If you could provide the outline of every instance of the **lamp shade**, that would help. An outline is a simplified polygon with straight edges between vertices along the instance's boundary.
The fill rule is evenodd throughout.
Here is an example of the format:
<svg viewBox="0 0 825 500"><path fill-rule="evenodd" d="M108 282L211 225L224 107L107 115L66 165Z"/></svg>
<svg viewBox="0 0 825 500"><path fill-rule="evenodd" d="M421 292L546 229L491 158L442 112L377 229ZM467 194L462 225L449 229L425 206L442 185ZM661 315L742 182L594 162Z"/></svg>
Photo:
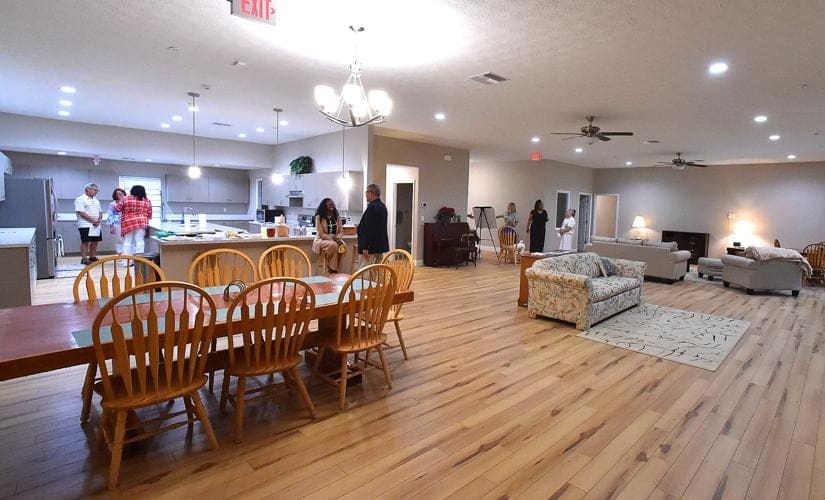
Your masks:
<svg viewBox="0 0 825 500"><path fill-rule="evenodd" d="M642 229L647 227L646 226L645 221L643 216L636 215L634 219L632 224L632 228Z"/></svg>

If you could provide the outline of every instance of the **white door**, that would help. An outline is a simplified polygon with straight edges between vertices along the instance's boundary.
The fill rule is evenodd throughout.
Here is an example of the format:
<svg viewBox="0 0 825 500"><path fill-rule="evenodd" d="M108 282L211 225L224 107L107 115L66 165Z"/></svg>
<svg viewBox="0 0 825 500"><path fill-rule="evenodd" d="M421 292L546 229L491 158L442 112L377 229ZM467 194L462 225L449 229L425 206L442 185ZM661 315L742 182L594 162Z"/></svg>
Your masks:
<svg viewBox="0 0 825 500"><path fill-rule="evenodd" d="M415 257L417 254L422 227L418 212L418 189L419 169L414 167L395 165L388 165L387 170L385 191L382 195L388 210L388 235L391 248L400 248L410 251ZM399 240L399 232L412 235L409 240L402 235L400 245L396 244ZM406 194L411 184L411 198ZM401 197L398 196L400 186Z"/></svg>

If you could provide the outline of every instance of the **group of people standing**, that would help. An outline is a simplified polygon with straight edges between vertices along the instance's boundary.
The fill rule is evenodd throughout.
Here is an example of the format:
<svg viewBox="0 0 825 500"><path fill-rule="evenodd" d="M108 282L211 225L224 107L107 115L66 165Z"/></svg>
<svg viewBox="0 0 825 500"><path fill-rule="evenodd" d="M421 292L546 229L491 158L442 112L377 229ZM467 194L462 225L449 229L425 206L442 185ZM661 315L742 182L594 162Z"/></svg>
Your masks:
<svg viewBox="0 0 825 500"><path fill-rule="evenodd" d="M365 193L368 204L359 222L357 229L358 242L357 247L361 266L380 263L384 253L389 250L389 243L387 231L387 223L388 215L386 207L380 198L381 190L377 184L370 184ZM331 198L323 198L315 213L315 225L317 233L312 246L312 252L324 256L328 273L338 273L339 254L347 252L343 237L343 229L340 216L334 202Z"/></svg>
<svg viewBox="0 0 825 500"><path fill-rule="evenodd" d="M526 231L530 238L529 249L530 252L543 252L545 243L546 233L546 225L549 220L549 216L547 212L544 208L542 200L536 200L534 208L530 213L528 217ZM558 233L560 240L559 250L574 250L574 232L576 225L575 217L576 213L576 209L568 209L566 213ZM502 217L506 226L516 227L519 221L518 212L517 214L515 202L509 202Z"/></svg>
<svg viewBox="0 0 825 500"><path fill-rule="evenodd" d="M141 185L134 185L128 195L124 189L117 187L112 194L112 201L106 214L105 222L109 227L109 232L116 237L116 250L118 254L134 255L144 253L144 241L149 221L152 217L152 206L147 197L145 187ZM84 188L84 194L75 199L75 210L77 217L77 225L81 241L81 264L86 265L98 260L96 256L97 246L102 239L102 226L104 215L99 201L96 197L100 187L93 183L89 183Z"/></svg>

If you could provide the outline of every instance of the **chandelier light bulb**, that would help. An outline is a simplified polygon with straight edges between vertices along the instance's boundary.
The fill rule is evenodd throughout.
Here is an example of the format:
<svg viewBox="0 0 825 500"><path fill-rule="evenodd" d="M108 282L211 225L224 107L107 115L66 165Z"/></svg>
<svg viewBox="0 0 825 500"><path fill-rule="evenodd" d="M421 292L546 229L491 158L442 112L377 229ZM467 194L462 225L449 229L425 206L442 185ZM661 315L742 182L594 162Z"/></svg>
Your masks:
<svg viewBox="0 0 825 500"><path fill-rule="evenodd" d="M281 174L277 173L273 173L271 176L271 180L273 184L280 185L282 184L284 180L284 176Z"/></svg>
<svg viewBox="0 0 825 500"><path fill-rule="evenodd" d="M338 184L341 190L344 191L349 191L352 187L352 179L348 176L346 176L342 174L342 175L338 180Z"/></svg>
<svg viewBox="0 0 825 500"><path fill-rule="evenodd" d="M343 88L342 92L345 102L351 106L356 106L361 104L364 100L362 87L355 84L346 84Z"/></svg>
<svg viewBox="0 0 825 500"><path fill-rule="evenodd" d="M188 169L188 176L193 179L197 179L201 177L201 170L199 166L195 165L191 165Z"/></svg>
<svg viewBox="0 0 825 500"><path fill-rule="evenodd" d="M371 90L368 95L368 100L371 108L379 114L385 116L389 115L392 109L392 102L385 91L381 90Z"/></svg>

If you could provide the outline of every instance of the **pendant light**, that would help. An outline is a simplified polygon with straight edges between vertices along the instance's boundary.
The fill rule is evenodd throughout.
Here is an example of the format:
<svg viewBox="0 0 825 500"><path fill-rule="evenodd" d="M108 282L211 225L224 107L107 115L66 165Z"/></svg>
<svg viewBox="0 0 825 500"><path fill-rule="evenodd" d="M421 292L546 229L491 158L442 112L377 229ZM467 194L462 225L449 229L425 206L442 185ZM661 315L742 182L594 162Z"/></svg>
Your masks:
<svg viewBox="0 0 825 500"><path fill-rule="evenodd" d="M279 116L283 109L279 108L273 108L273 110L276 114L275 128L276 132L275 136L275 156L277 156L277 147L279 144L279 132L280 120ZM277 172L273 172L271 176L271 180L273 184L279 185L283 183L284 179L284 175Z"/></svg>
<svg viewBox="0 0 825 500"><path fill-rule="evenodd" d="M196 113L198 109L196 105L196 98L200 97L199 93L189 92L188 95L193 99L190 107L190 111L192 114L192 162L188 169L188 176L192 179L196 179L201 177L201 170L196 161Z"/></svg>
<svg viewBox="0 0 825 500"><path fill-rule="evenodd" d="M341 171L341 175L338 180L338 184L340 189L345 192L349 192L352 187L352 181L350 177L346 174L345 167L345 137L346 127L342 127L342 154Z"/></svg>

